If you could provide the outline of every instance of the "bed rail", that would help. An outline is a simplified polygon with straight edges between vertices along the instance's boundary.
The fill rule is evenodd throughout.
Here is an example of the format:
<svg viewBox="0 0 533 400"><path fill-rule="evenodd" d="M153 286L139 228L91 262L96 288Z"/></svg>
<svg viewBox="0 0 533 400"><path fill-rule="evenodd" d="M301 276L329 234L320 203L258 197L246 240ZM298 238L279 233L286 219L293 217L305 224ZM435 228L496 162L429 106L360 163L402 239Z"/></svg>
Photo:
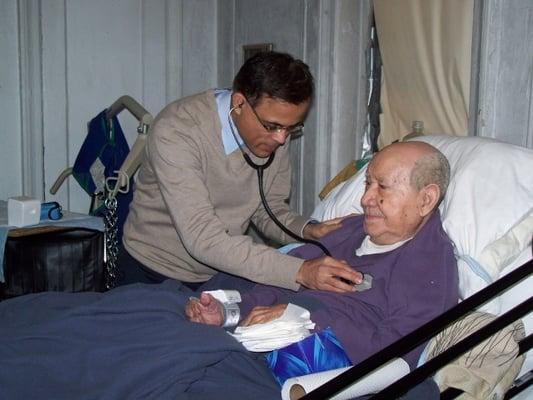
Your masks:
<svg viewBox="0 0 533 400"><path fill-rule="evenodd" d="M425 363L397 381L387 387L377 394L370 398L374 400L382 400L394 398L394 394L406 392L410 388L419 383L459 356L480 343L512 322L530 312L533 307L533 298L530 298L520 304L477 331L467 337L440 354Z"/></svg>
<svg viewBox="0 0 533 400"><path fill-rule="evenodd" d="M408 352L438 333L451 323L464 316L489 300L496 297L515 284L532 274L533 270L533 259L516 269L439 316L402 338L376 353L360 363L304 396L301 400L318 400L330 398L387 362ZM372 397L372 399L388 399L396 397L422 381L429 376L455 358L481 342L498 330L531 311L533 307L533 297L530 298L504 314L428 362L416 369ZM520 343L520 350L526 352L531 346L531 338L529 336Z"/></svg>

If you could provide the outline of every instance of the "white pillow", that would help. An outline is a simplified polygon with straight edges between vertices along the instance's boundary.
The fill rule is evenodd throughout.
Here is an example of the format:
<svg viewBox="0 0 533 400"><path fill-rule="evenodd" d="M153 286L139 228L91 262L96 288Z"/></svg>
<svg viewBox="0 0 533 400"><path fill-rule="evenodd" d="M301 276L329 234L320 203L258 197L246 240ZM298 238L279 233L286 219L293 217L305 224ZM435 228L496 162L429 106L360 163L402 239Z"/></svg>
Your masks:
<svg viewBox="0 0 533 400"><path fill-rule="evenodd" d="M504 268L513 262L524 249L531 244L533 232L533 150L484 138L474 137L425 136L412 139L424 141L436 147L448 158L451 168L451 181L446 195L440 207L444 228L455 245L459 271L460 295L464 299L497 279ZM320 221L354 213L362 213L360 201L364 191L365 167L354 176L331 191L325 199L318 205L311 217ZM500 310L497 302L492 302L483 310L497 314Z"/></svg>

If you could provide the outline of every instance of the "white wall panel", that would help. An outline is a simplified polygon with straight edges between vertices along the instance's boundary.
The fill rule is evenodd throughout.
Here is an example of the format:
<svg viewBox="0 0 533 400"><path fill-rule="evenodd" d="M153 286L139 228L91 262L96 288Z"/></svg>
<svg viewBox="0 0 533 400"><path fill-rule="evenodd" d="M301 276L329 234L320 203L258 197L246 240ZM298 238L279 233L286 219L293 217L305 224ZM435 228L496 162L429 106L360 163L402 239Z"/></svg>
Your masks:
<svg viewBox="0 0 533 400"><path fill-rule="evenodd" d="M0 199L4 200L9 197L22 194L22 178L21 125L20 102L19 47L17 3L13 1L0 1L0 52L1 56L0 69L0 169Z"/></svg>
<svg viewBox="0 0 533 400"><path fill-rule="evenodd" d="M26 195L39 198L44 190L44 172L42 118L42 78L40 2L35 0L18 1L19 44L19 54L21 121L22 192Z"/></svg>
<svg viewBox="0 0 533 400"><path fill-rule="evenodd" d="M43 78L42 82L43 98L43 129L44 161L45 165L44 176L45 183L44 196L47 201L58 201L66 210L70 208L69 188L77 184L67 180L61 190L53 196L49 194L49 190L62 170L75 161L69 156L68 109L66 70L65 2L61 0L44 1L41 13L42 17L42 62Z"/></svg>
<svg viewBox="0 0 533 400"><path fill-rule="evenodd" d="M478 119L478 135L491 137L511 143L533 148L533 2L529 0L516 0L508 2L502 2L497 0L483 1L483 10L481 47Z"/></svg>
<svg viewBox="0 0 533 400"><path fill-rule="evenodd" d="M142 2L141 19L140 29L141 51L139 55L140 58L136 60L142 69L142 74L139 80L142 84L142 93L141 98L146 108L150 108L149 112L153 114L164 107L167 102L166 93L167 61L166 54L168 50L167 45L167 4L161 1L157 2L147 0Z"/></svg>
<svg viewBox="0 0 533 400"><path fill-rule="evenodd" d="M195 1L184 1L182 9L182 36L183 40L179 43L182 47L182 95L184 96L193 94L217 86L217 65L216 10L216 0L197 0Z"/></svg>

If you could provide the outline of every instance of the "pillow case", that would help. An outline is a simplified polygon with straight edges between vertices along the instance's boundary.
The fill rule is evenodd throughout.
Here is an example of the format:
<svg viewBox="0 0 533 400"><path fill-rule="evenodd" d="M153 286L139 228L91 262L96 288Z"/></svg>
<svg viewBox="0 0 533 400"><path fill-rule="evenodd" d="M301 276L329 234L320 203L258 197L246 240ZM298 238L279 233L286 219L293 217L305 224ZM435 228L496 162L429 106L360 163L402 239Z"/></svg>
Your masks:
<svg viewBox="0 0 533 400"><path fill-rule="evenodd" d="M458 262L461 299L466 298L496 280L504 268L511 263L530 245L533 233L533 150L497 141L490 138L442 136L423 136L410 139L426 142L436 147L448 158L451 168L450 184L446 195L440 206L444 229L454 243ZM362 168L357 174L332 190L323 202L319 203L312 215L314 219L325 220L354 213L362 213L360 201L363 194L366 168ZM499 312L498 302L490 302L484 310L495 313Z"/></svg>

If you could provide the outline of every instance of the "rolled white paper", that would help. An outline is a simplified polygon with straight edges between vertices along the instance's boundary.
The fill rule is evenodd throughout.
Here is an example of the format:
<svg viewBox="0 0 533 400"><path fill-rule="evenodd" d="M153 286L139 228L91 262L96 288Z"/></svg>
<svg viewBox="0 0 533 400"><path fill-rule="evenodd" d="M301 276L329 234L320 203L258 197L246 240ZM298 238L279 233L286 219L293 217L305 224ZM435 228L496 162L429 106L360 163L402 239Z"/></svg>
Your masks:
<svg viewBox="0 0 533 400"><path fill-rule="evenodd" d="M338 394L331 398L331 400L348 400L356 397L378 392L410 372L409 366L402 358L397 358L384 365L361 379ZM281 389L282 400L296 400L349 369L350 367L346 367L287 379Z"/></svg>

